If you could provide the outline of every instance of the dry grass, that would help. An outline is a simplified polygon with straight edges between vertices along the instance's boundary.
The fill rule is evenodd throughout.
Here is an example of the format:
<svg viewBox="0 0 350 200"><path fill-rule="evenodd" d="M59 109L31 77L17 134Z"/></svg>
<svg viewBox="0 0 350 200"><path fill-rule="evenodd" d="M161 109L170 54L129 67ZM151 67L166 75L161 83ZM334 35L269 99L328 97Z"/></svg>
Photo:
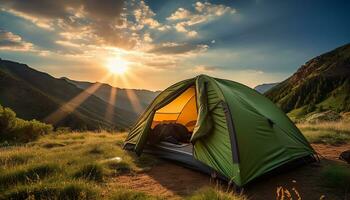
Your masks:
<svg viewBox="0 0 350 200"><path fill-rule="evenodd" d="M195 192L195 193L186 199L191 200L247 200L249 199L245 196L241 194L234 194L233 192L227 193L228 192L223 192L222 190L210 187L205 187L207 188L203 188Z"/></svg>
<svg viewBox="0 0 350 200"><path fill-rule="evenodd" d="M303 123L297 124L298 128L302 129L303 130L319 131L320 130L329 131L333 131L350 134L350 123L345 121L340 121L336 122L326 122L313 124L309 123Z"/></svg>
<svg viewBox="0 0 350 200"><path fill-rule="evenodd" d="M74 199L100 199L103 186L110 176L115 176L124 173L132 173L141 171L152 166L156 161L145 156L137 157L123 150L121 146L126 135L125 133L115 133L99 132L101 133L87 132L82 133L76 132L70 133L51 134L42 137L37 141L22 145L12 146L0 147L0 199L17 198L27 198L36 197L52 199L59 199L63 196L72 197L80 197ZM114 189L119 191L119 187ZM119 158L116 160L111 158Z"/></svg>
<svg viewBox="0 0 350 200"><path fill-rule="evenodd" d="M88 132L78 133L80 132L67 133L61 132L58 134L51 134L41 137L37 141L22 145L12 146L0 147L0 199L112 199L131 199L135 200L142 199L163 199L144 193L124 188L122 184L116 184L106 191L106 186L111 181L115 181L115 176L124 175L134 175L148 170L159 162L154 157L144 154L140 157L125 151L120 147L126 137L126 133ZM226 193L209 188L193 194L189 199L236 199L242 200L245 198L233 198L233 194Z"/></svg>
<svg viewBox="0 0 350 200"><path fill-rule="evenodd" d="M345 121L340 121L338 122L327 122L312 124L314 123L305 123L297 124L297 126L302 132L311 144L312 143L320 143L334 145L340 145L345 144L350 142L350 123Z"/></svg>

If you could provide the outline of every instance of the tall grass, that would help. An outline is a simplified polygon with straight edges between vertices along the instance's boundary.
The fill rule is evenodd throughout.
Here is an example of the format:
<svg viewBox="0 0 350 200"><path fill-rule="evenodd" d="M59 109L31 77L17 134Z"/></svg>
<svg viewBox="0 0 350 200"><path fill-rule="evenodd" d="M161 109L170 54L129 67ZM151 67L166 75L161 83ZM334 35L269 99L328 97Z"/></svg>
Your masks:
<svg viewBox="0 0 350 200"><path fill-rule="evenodd" d="M313 123L305 123L297 124L298 127L302 132L311 144L312 143L320 143L334 145L340 145L345 144L350 142L350 123L345 121L341 121L337 122L333 122Z"/></svg>
<svg viewBox="0 0 350 200"><path fill-rule="evenodd" d="M14 146L0 147L0 199L101 199L112 198L112 193L114 199L127 196L140 198L148 196L134 191L130 191L121 193L117 184L115 188L109 188L107 193L106 183L111 181L111 177L115 177L121 174L139 172L155 164L155 159L149 156L145 156L137 157L123 150L120 145L127 134L119 133L114 134L108 133L81 132L63 133L57 134L51 134L45 135L36 140L23 145Z"/></svg>
<svg viewBox="0 0 350 200"><path fill-rule="evenodd" d="M0 195L0 199L16 200L19 199L57 199L62 200L66 199L85 200L91 200L100 199L99 190L97 187L82 182L70 181L68 182L44 183L40 183L28 185L22 185L9 190Z"/></svg>
<svg viewBox="0 0 350 200"><path fill-rule="evenodd" d="M6 188L21 183L31 183L39 181L45 178L58 171L59 167L55 164L42 164L35 166L31 166L21 169L9 170L6 172L1 174L0 177L0 187Z"/></svg>
<svg viewBox="0 0 350 200"><path fill-rule="evenodd" d="M205 187L207 188L203 188L195 192L195 193L186 199L191 200L247 200L249 199L245 196L240 194L229 193L221 191L221 190L210 187Z"/></svg>
<svg viewBox="0 0 350 200"><path fill-rule="evenodd" d="M75 171L74 177L77 178L82 178L88 180L96 181L100 182L103 181L103 168L101 165L94 163L93 164L89 164L82 166L76 173Z"/></svg>
<svg viewBox="0 0 350 200"><path fill-rule="evenodd" d="M298 128L305 130L317 131L320 130L329 131L333 131L337 132L346 133L350 134L350 123L345 121L338 121L336 122L326 122L311 124L313 123L303 123L297 124Z"/></svg>
<svg viewBox="0 0 350 200"><path fill-rule="evenodd" d="M155 200L159 199L160 200L161 198L148 195L142 192L138 192L126 189L120 189L116 191L115 191L111 198L109 199L114 200Z"/></svg>

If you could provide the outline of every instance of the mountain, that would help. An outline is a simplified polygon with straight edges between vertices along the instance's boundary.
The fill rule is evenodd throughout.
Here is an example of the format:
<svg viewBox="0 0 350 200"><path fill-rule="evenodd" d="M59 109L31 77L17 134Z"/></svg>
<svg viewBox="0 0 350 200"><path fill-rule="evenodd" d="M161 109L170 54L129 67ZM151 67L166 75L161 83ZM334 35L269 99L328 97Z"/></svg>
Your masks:
<svg viewBox="0 0 350 200"><path fill-rule="evenodd" d="M20 118L26 119L30 119L34 118L45 122L54 124L56 126L67 126L76 129L87 129L110 128L124 129L130 126L137 117L135 114L123 109L117 108L107 103L96 96L88 94L87 92L64 80L55 78L46 73L40 72L29 67L27 65L0 59L0 104L4 106L12 108ZM108 118L106 113L109 113Z"/></svg>
<svg viewBox="0 0 350 200"><path fill-rule="evenodd" d="M350 44L347 44L322 55L316 57L310 60L303 65L290 77L265 93L265 95L282 108L286 112L301 116L314 111L331 110L339 112L346 111L350 111Z"/></svg>
<svg viewBox="0 0 350 200"><path fill-rule="evenodd" d="M160 92L158 91L154 91L134 89L127 89L110 86L112 85L101 83L97 83L101 85L94 93L94 95L100 98L106 102L114 105L118 108L124 109L135 114L140 115L153 100ZM60 78L65 80L70 83L71 83L84 90L90 87L95 83L80 81L72 80L64 77Z"/></svg>
<svg viewBox="0 0 350 200"><path fill-rule="evenodd" d="M262 94L264 93L273 87L279 84L280 83L264 83L266 84L257 85L254 89L260 93Z"/></svg>

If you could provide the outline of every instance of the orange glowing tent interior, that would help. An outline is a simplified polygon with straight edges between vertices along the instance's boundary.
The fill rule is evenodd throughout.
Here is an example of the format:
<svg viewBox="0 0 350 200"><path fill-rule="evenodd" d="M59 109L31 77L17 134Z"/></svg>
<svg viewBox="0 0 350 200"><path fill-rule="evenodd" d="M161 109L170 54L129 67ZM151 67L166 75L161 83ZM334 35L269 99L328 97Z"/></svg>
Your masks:
<svg viewBox="0 0 350 200"><path fill-rule="evenodd" d="M197 108L196 97L195 86L190 87L184 92L168 104L156 111L155 115L153 119L152 128L159 124L164 123L178 123L184 125L191 132L192 132L196 123L197 117Z"/></svg>

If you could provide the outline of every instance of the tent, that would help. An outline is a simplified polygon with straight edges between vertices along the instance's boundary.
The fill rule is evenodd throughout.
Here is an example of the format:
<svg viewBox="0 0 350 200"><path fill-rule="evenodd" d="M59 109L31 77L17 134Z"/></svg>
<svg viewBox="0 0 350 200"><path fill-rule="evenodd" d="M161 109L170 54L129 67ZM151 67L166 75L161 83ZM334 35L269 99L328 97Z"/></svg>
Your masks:
<svg viewBox="0 0 350 200"><path fill-rule="evenodd" d="M176 83L159 94L140 117L129 133L124 144L124 148L135 152L139 155L143 152L152 152L164 157L180 161L190 166L200 168L204 171L214 171L226 179L234 183L238 186L242 186L262 175L294 161L309 158L314 158L315 152L299 130L281 110L268 99L251 88L233 81L216 78L204 75L199 76ZM192 132L190 143L179 145L162 143L157 146L150 147L147 143L149 133L158 123L180 123Z"/></svg>

